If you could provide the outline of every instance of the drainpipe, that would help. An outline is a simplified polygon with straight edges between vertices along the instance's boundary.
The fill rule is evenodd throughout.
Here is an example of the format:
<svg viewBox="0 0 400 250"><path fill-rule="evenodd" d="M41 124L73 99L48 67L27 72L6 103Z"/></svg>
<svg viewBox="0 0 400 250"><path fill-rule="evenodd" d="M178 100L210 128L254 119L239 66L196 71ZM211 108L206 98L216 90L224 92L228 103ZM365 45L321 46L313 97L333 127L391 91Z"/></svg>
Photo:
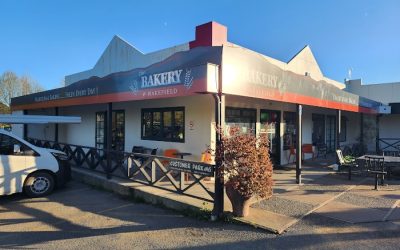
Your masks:
<svg viewBox="0 0 400 250"><path fill-rule="evenodd" d="M335 149L340 149L340 143L341 127L341 110L336 110L336 128L335 145Z"/></svg>

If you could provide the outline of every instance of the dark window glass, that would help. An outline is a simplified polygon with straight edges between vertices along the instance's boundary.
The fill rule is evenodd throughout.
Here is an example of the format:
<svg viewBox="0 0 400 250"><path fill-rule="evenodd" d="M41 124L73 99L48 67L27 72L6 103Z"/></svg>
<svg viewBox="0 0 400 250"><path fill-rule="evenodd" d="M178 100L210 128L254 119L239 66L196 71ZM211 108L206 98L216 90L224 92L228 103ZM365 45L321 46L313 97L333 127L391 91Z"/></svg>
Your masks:
<svg viewBox="0 0 400 250"><path fill-rule="evenodd" d="M343 116L341 118L341 125L340 129L341 127L340 138L340 142L344 142L348 139L346 138L347 136L347 118Z"/></svg>
<svg viewBox="0 0 400 250"><path fill-rule="evenodd" d="M142 139L164 141L169 141L184 142L184 107L177 107L175 108L167 108L145 109L142 110Z"/></svg>
<svg viewBox="0 0 400 250"><path fill-rule="evenodd" d="M291 148L289 147L296 147L296 113L294 112L284 112L283 116L284 120L284 126L283 145L283 149L286 150Z"/></svg>
<svg viewBox="0 0 400 250"><path fill-rule="evenodd" d="M117 111L113 111L112 124L112 148L113 150L124 151L125 137L125 113L122 109Z"/></svg>
<svg viewBox="0 0 400 250"><path fill-rule="evenodd" d="M256 109L249 109L237 108L227 107L225 111L225 119L226 125L231 127L238 126L241 130L242 133L254 133L255 135L256 121Z"/></svg>
<svg viewBox="0 0 400 250"><path fill-rule="evenodd" d="M150 137L151 135L151 125L152 113L150 112L143 112L142 119L142 137Z"/></svg>
<svg viewBox="0 0 400 250"><path fill-rule="evenodd" d="M0 134L0 155L27 155L34 156L39 155L31 149L31 148L19 141L14 138L4 134ZM15 147L15 144L19 149L18 153L14 151Z"/></svg>
<svg viewBox="0 0 400 250"><path fill-rule="evenodd" d="M95 137L96 148L103 149L105 148L106 138L105 134L106 132L105 125L106 127L106 112L97 112L96 115L96 139Z"/></svg>

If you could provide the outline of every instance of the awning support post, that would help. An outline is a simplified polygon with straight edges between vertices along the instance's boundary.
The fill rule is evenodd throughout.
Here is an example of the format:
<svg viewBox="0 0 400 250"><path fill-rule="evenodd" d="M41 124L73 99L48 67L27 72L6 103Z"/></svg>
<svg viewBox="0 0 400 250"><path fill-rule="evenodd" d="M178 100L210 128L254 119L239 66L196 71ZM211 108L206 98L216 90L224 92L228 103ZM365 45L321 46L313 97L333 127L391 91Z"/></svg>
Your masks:
<svg viewBox="0 0 400 250"><path fill-rule="evenodd" d="M224 209L224 175L220 172L222 164L222 159L217 158L215 169L215 191L214 200L213 215L212 219L222 218ZM217 128L216 135L216 150L215 154L217 155L219 154L218 150L222 141L222 134L218 133L218 129L223 129L225 122L225 97L221 94L216 94L212 96L214 96L215 102L215 114L216 130Z"/></svg>
<svg viewBox="0 0 400 250"><path fill-rule="evenodd" d="M297 139L296 152L296 181L297 185L302 183L301 177L302 161L302 105L298 104L296 106L297 115L296 116L296 135Z"/></svg>
<svg viewBox="0 0 400 250"><path fill-rule="evenodd" d="M111 179L111 167L112 161L111 157L112 141L112 103L108 103L107 107L107 122L106 126L107 134L106 140L107 158L107 179Z"/></svg>

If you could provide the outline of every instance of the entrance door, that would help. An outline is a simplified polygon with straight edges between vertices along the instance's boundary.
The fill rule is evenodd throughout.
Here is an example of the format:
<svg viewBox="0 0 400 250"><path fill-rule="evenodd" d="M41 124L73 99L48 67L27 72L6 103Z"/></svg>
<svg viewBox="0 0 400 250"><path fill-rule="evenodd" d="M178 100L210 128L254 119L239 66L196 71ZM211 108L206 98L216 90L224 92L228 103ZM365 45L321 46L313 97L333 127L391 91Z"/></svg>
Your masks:
<svg viewBox="0 0 400 250"><path fill-rule="evenodd" d="M260 113L260 133L266 133L268 137L270 144L270 153L271 159L275 166L276 165L280 165L280 111L268 110L261 110Z"/></svg>
<svg viewBox="0 0 400 250"><path fill-rule="evenodd" d="M327 116L326 131L326 136L327 152L334 152L335 150L336 132L336 117L334 116Z"/></svg>
<svg viewBox="0 0 400 250"><path fill-rule="evenodd" d="M324 144L325 144L325 116L320 114L312 114L313 127L312 130L312 141L313 145Z"/></svg>
<svg viewBox="0 0 400 250"><path fill-rule="evenodd" d="M112 111L112 144L111 146L113 150L124 151L125 137L125 114L123 110ZM96 115L96 148L105 149L108 138L107 137L107 112L97 112Z"/></svg>

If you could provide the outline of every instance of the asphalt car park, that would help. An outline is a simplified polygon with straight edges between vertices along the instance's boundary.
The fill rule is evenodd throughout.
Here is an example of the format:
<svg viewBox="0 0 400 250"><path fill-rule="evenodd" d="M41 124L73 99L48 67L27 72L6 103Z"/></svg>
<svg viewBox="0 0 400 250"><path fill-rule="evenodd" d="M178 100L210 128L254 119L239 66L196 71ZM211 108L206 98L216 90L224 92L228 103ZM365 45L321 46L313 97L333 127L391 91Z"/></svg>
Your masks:
<svg viewBox="0 0 400 250"><path fill-rule="evenodd" d="M41 198L28 198L22 194L0 197L0 248L67 249L143 249L198 248L236 249L251 248L259 249L274 248L306 248L310 249L331 248L351 248L356 249L377 248L397 249L400 232L400 225L390 222L374 223L355 225L316 215L307 216L283 235L276 235L251 227L228 222L212 222L193 217L188 217L176 212L155 206L122 199L115 194L96 189L72 180L65 188L56 191L49 196Z"/></svg>

